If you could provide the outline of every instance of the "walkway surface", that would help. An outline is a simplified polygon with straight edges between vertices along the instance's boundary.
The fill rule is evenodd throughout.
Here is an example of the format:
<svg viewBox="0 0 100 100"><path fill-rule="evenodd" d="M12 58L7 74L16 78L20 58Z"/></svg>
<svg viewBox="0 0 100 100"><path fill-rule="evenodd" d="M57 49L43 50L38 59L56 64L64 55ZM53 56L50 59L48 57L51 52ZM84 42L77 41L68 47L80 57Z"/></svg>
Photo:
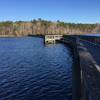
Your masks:
<svg viewBox="0 0 100 100"><path fill-rule="evenodd" d="M80 43L82 43L80 47L81 49L80 48L80 53L79 53L81 58L80 62L82 69L84 78L83 76L84 80L85 78L85 83L87 90L87 91L89 95L89 100L100 100L100 46L98 45L96 45L85 40L80 40Z"/></svg>

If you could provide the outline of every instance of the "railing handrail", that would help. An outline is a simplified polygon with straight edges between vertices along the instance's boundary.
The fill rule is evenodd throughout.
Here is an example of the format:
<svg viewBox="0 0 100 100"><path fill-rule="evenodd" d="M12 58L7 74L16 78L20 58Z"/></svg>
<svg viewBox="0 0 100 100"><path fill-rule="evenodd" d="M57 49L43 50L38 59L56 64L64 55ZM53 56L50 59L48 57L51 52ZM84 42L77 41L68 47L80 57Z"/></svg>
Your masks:
<svg viewBox="0 0 100 100"><path fill-rule="evenodd" d="M78 37L73 37L69 36L71 37L63 38L64 41L68 41L66 42L65 42L66 44L69 40L70 41L69 44L71 43L74 45L70 45L73 47L74 57L74 66L72 70L74 71L72 71L73 77L73 88L72 88L73 90L72 97L73 95L72 100L99 100L97 95L97 97L96 97L94 92L92 91L90 90L92 90L92 86L89 86L90 82L88 80L87 82L88 76L85 71L86 70L87 70L87 73L90 66L93 66L94 67L96 63L93 58L89 51L88 50L82 42L90 43L90 45L93 45L95 47L100 47L100 46L96 44L83 39L81 39ZM95 70L92 71L95 72ZM89 79L92 80L94 79ZM91 73L90 71L89 73ZM87 57L89 58L86 58ZM86 66L86 69L85 68Z"/></svg>
<svg viewBox="0 0 100 100"><path fill-rule="evenodd" d="M83 41L89 43L94 46L100 47L100 45L95 43L96 42L87 41L89 40L80 39L80 41Z"/></svg>

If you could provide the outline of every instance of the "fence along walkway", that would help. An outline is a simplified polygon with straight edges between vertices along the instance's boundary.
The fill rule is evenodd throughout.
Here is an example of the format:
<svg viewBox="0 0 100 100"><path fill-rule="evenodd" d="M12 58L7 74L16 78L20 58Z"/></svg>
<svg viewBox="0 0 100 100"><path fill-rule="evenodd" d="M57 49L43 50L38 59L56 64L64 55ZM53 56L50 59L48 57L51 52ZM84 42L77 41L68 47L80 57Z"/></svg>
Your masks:
<svg viewBox="0 0 100 100"><path fill-rule="evenodd" d="M80 43L78 47L80 60L80 64L81 68L83 81L85 89L84 90L86 93L83 100L100 100L100 46L98 46L92 43L85 40L80 40Z"/></svg>
<svg viewBox="0 0 100 100"><path fill-rule="evenodd" d="M68 44L72 46L73 48L72 47L74 54L74 60L75 64L74 62L73 73L73 95L72 93L73 97L72 100L100 100L100 46L85 40L80 39L80 38L69 36L67 37L66 37L61 40L60 41L66 44Z"/></svg>

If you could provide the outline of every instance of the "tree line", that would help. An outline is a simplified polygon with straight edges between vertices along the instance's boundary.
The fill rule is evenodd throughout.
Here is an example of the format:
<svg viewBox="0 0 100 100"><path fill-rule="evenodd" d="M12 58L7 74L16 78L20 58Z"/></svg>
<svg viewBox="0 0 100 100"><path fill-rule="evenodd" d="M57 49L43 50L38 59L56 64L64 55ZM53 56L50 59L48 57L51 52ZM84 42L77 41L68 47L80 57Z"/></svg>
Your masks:
<svg viewBox="0 0 100 100"><path fill-rule="evenodd" d="M0 36L21 36L34 35L38 35L53 34L61 34L65 35L70 34L68 35L73 34L78 34L93 33L99 33L100 31L100 25L98 24L83 24L67 23L60 21L59 20L55 22L44 20L40 18L37 20L35 20L35 19L31 21L18 21L14 22L10 21L0 22Z"/></svg>

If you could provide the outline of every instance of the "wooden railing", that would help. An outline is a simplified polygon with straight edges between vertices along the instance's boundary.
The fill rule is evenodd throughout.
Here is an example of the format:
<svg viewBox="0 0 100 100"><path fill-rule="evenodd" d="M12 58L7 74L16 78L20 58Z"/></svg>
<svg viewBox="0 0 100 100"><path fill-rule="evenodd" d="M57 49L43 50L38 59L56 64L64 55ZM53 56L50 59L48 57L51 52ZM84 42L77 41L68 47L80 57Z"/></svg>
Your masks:
<svg viewBox="0 0 100 100"><path fill-rule="evenodd" d="M93 57L86 46L85 45L83 41L88 42L85 44L89 43L87 44L92 45L95 47L92 47L97 49L97 44L96 44L92 42L92 43L89 41L83 40L78 37L74 36L69 36L67 37L68 36L64 37L63 38L61 41L66 44L68 44L72 47L74 58L74 67L72 69L72 76L73 80L72 84L73 85L72 94L72 100L100 100L100 91L99 87L100 88L99 84L100 82L96 82L96 80L100 81L99 78L100 80L100 72L98 72L96 68L97 64L97 63L93 58ZM95 85L90 85L93 84ZM94 53L96 53L95 51Z"/></svg>

